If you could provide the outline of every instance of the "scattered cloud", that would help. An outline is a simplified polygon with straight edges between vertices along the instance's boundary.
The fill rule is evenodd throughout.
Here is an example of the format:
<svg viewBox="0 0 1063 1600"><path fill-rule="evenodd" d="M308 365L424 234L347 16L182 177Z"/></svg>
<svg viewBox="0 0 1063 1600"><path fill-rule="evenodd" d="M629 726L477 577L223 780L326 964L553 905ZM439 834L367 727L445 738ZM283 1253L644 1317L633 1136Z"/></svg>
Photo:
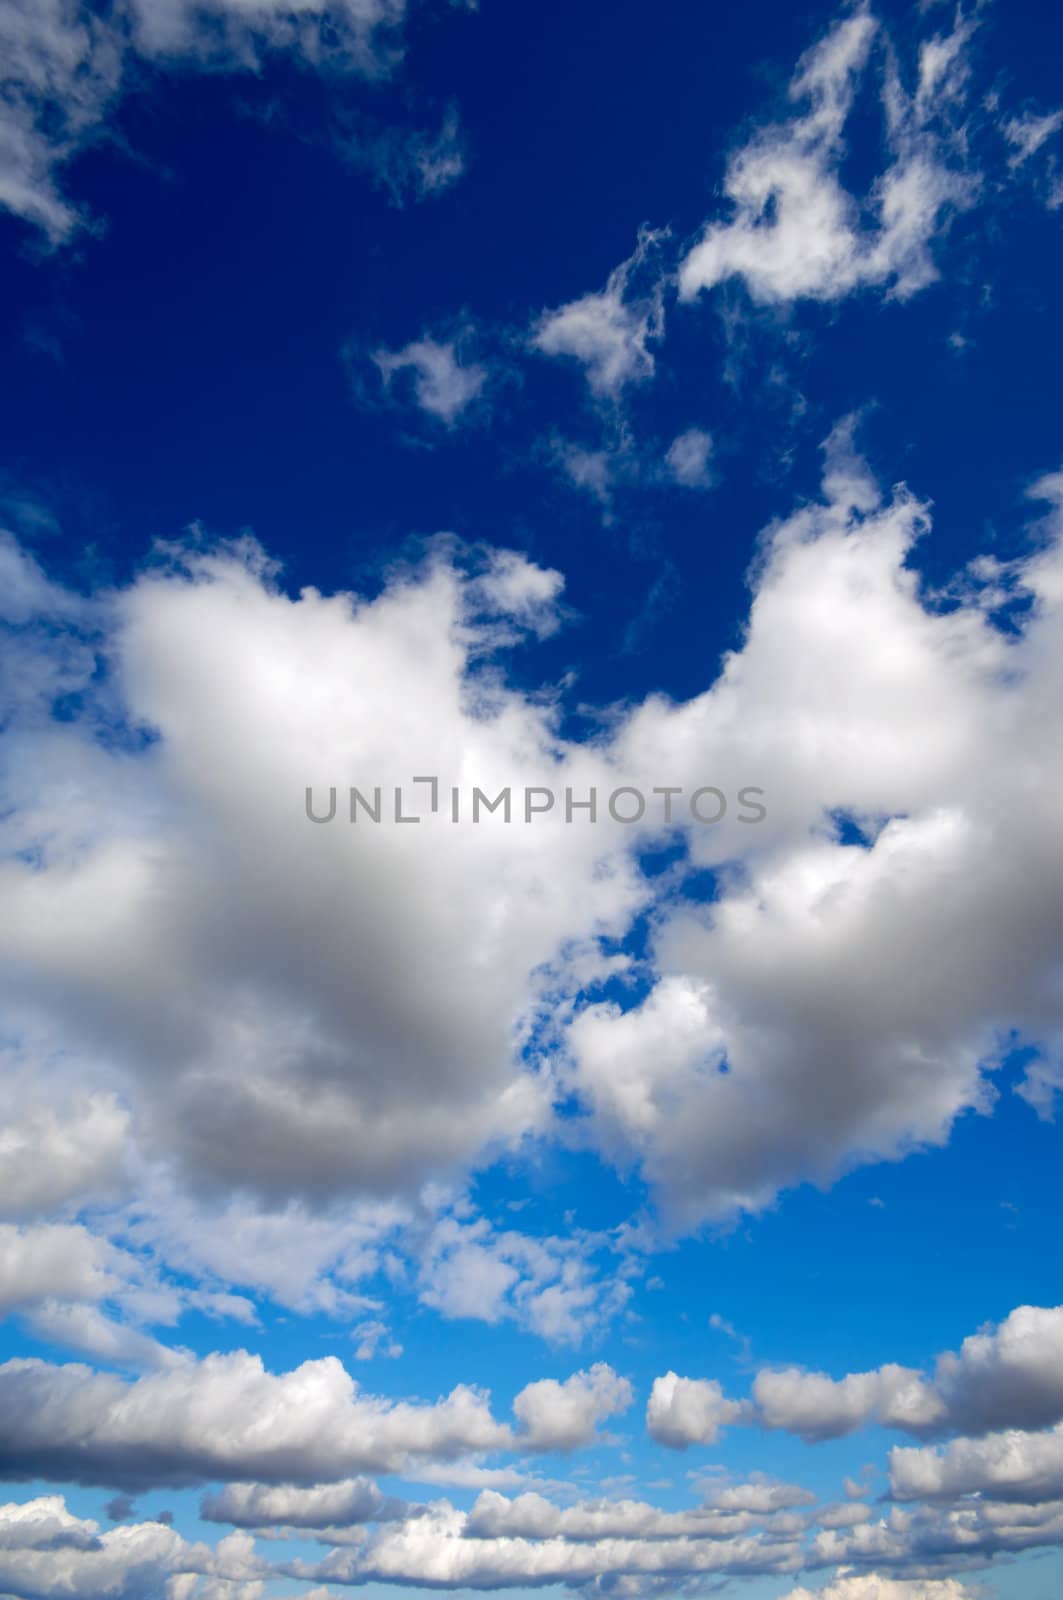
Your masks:
<svg viewBox="0 0 1063 1600"><path fill-rule="evenodd" d="M715 1443L723 1423L744 1423L796 1433L809 1442L843 1437L873 1423L921 1436L982 1433L997 1429L1041 1428L1063 1421L1063 1307L1019 1306L996 1327L988 1327L964 1340L958 1352L939 1355L932 1376L894 1363L837 1379L798 1367L764 1367L755 1376L749 1401L728 1400L716 1380L679 1378L674 1372L655 1380L646 1416L648 1432L659 1442L680 1449L692 1443ZM938 1459L902 1450L900 1454L918 1461Z"/></svg>
<svg viewBox="0 0 1063 1600"><path fill-rule="evenodd" d="M738 277L756 302L778 305L801 299L835 301L864 286L882 286L893 298L907 299L938 276L931 248L949 215L971 203L977 190L974 177L965 168L963 140L953 137L953 114L962 103L972 23L959 19L952 33L925 41L920 45L917 89L908 96L889 56L882 109L893 158L861 199L844 188L840 173L846 150L845 131L880 28L867 6L860 6L836 24L801 60L789 88L789 101L807 108L778 124L763 126L730 158L723 186L733 212L727 221L711 221L679 265L679 294L685 301Z"/></svg>
<svg viewBox="0 0 1063 1600"><path fill-rule="evenodd" d="M583 367L589 388L597 399L615 401L626 387L652 378L656 366L650 345L661 338L663 330L663 275L657 259L665 233L644 229L634 254L610 274L604 291L583 295L556 310L544 313L531 332L531 347L545 356L571 358Z"/></svg>
<svg viewBox="0 0 1063 1600"><path fill-rule="evenodd" d="M408 396L418 408L447 427L453 427L484 391L488 377L487 368L482 364L464 359L460 351L460 339L442 342L425 335L396 351L380 349L374 352L371 358L377 367L386 393L392 393L394 380L408 377Z"/></svg>
<svg viewBox="0 0 1063 1600"><path fill-rule="evenodd" d="M374 124L363 118L355 120L352 128L337 135L335 143L340 156L353 167L367 172L396 207L439 196L461 179L466 169L466 143L457 107L452 105L445 110L437 131L409 130L401 127Z"/></svg>
<svg viewBox="0 0 1063 1600"><path fill-rule="evenodd" d="M284 0L122 0L101 12L58 0L9 0L0 16L3 95L0 99L0 204L33 226L54 246L65 241L90 219L63 193L63 169L79 151L109 135L109 122L126 88L139 71L257 73L268 58L282 53L301 67L374 79L386 77L401 60L406 0L307 0L294 8ZM351 149L398 201L437 192L460 177L464 160L457 113L450 108L438 133L401 136L387 130Z"/></svg>
<svg viewBox="0 0 1063 1600"><path fill-rule="evenodd" d="M669 473L676 483L688 489L707 489L713 486L715 478L710 465L714 448L712 436L703 429L692 427L677 435L666 452L665 463Z"/></svg>

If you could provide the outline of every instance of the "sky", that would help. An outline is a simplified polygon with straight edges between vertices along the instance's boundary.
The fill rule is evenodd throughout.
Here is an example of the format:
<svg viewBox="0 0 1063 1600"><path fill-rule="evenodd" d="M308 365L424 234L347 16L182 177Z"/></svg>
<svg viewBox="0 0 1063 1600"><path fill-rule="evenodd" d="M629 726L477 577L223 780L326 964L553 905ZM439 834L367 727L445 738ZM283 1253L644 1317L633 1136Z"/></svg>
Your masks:
<svg viewBox="0 0 1063 1600"><path fill-rule="evenodd" d="M442 1591L635 1600L1054 1600L1063 1582L1063 1336L1059 1108L1063 1085L1063 444L1057 396L1063 333L1063 21L1036 0L977 5L482 0L0 0L0 1058L0 1596L24 1600L320 1600Z"/></svg>

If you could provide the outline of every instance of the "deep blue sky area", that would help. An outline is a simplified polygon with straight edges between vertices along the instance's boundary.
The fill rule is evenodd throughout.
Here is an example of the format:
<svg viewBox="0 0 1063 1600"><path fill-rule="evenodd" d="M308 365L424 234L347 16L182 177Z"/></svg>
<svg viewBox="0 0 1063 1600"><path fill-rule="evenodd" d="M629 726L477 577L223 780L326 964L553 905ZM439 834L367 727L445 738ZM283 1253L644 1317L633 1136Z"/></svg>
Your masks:
<svg viewBox="0 0 1063 1600"><path fill-rule="evenodd" d="M1063 576L1063 8L1036 0L725 4L720 0L69 0L0 0L0 1065L0 1477L0 1594L23 1600L276 1600L442 1590L698 1600L1055 1600L1063 1570L1063 1334L1059 1099L1063 1084ZM767 828L548 830L308 828L303 786L416 772L426 748L472 783L764 783ZM249 533L278 564L281 594L352 592L363 609L282 604L239 540ZM930 515L907 554L905 486ZM185 576L156 559L160 542L192 552ZM458 572L432 590L430 550Z"/></svg>
<svg viewBox="0 0 1063 1600"><path fill-rule="evenodd" d="M644 223L689 239L718 203L724 160L755 114L783 103L787 72L817 24L809 8L668 4L648 23L644 7L515 4L474 13L433 6L413 18L403 86L341 82L269 60L257 74L174 77L144 67L106 137L71 163L68 177L96 223L65 251L45 256L24 222L1 217L5 381L1 398L6 481L45 500L94 574L124 576L150 545L197 520L219 537L250 528L285 565L287 583L344 587L416 538L440 531L522 548L563 570L582 625L557 647L594 698L661 688L683 697L704 681L705 662L733 642L754 535L772 515L819 484L818 443L840 415L867 407L866 445L879 473L936 502L935 531L920 559L936 579L983 545L1013 550L1024 480L1052 464L1060 309L1047 263L1059 220L986 179L987 206L956 221L945 245L951 275L905 306L867 291L836 307L805 303L767 312L730 293L729 335L718 303L679 306L651 398L635 397L659 434L697 424L715 435L722 480L713 496L632 493L611 526L543 466L549 430L592 433L576 374L540 360L513 362L499 380L490 426L417 432L378 407L368 352L473 318L497 344L510 345L542 309L601 287ZM469 157L463 181L424 204L399 207L333 150L336 120L406 114L429 121L451 100L460 104ZM974 48L990 81L1021 80L1023 100L1050 94L1055 24L1050 7L1022 3L993 10ZM1001 283L986 264L1006 241L1011 272ZM971 341L959 354L946 341L951 332Z"/></svg>

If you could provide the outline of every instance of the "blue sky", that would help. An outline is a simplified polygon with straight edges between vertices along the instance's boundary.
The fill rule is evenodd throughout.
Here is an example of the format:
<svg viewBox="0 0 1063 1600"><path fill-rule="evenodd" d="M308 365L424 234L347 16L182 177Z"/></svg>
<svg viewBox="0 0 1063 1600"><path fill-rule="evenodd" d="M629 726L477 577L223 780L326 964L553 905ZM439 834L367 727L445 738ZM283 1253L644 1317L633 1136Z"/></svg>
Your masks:
<svg viewBox="0 0 1063 1600"><path fill-rule="evenodd" d="M1059 19L1037 4L808 7L327 0L5 0L0 7L0 307L5 359L0 467L0 1046L6 1091L0 1117L0 1595L125 1600L333 1600L354 1588L849 1600L1049 1600L1063 1576L1063 1312L1058 1251L1061 1058L1063 447L1058 421L1063 136Z"/></svg>

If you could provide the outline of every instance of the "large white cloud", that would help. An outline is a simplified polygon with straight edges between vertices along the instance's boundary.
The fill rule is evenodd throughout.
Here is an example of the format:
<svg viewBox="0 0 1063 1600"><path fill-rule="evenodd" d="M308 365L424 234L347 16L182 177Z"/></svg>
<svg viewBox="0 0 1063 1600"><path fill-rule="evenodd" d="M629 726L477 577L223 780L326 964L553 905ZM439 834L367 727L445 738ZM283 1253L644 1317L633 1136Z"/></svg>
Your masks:
<svg viewBox="0 0 1063 1600"><path fill-rule="evenodd" d="M823 497L772 528L764 541L746 636L709 689L682 705L651 697L588 746L560 740L551 699L507 688L491 653L553 626L558 580L508 555L465 578L443 554L392 578L374 600L281 592L257 548L192 552L67 624L23 628L28 666L5 740L10 856L0 870L7 913L0 941L15 982L7 997L29 1061L62 1058L69 1082L127 1108L138 1152L202 1195L252 1189L272 1208L347 1195L411 1196L424 1178L550 1131L558 1089L583 1109L566 1127L621 1166L639 1165L675 1225L765 1206L782 1187L944 1140L962 1110L991 1108L990 1068L1012 1029L1040 1049L1024 1093L1047 1115L1058 1079L1061 850L1051 800L1059 779L1058 518L1030 555L1004 569L983 561L947 596L925 594L912 560L929 514L906 490L884 500L840 433L831 445ZM651 923L650 992L640 1004L581 1003L588 985L625 966L602 946L661 893L637 871L630 848L662 832L662 800L633 828L610 820L604 799L618 783L684 788L674 807L694 864L721 872L716 903L693 908L667 890ZM514 1304L506 1249L466 1235L434 1293L441 1307L460 1308L474 1265L493 1275L484 1305ZM48 695L92 670L92 627L113 669L79 721L51 722ZM691 820L690 792L716 783L731 800L720 824ZM346 785L380 792L385 821L346 820ZM587 1287L571 1280L539 1308L559 1333ZM468 815L474 785L492 798L508 786L517 815ZM762 789L768 819L749 827L734 799L740 784ZM531 784L557 796L550 813L524 823L520 795ZM564 821L566 786L578 800L597 786L601 816ZM386 821L398 783L423 820L412 827ZM307 784L319 811L337 786L337 819L318 827L302 811ZM1031 603L1009 632L993 616L1015 597ZM864 843L841 842L837 814L856 818ZM440 812L430 813L428 788L411 777L438 774ZM451 784L462 790L463 823L447 821Z"/></svg>
<svg viewBox="0 0 1063 1600"><path fill-rule="evenodd" d="M1031 555L1003 571L982 563L949 594L927 595L912 561L916 540L930 526L926 509L902 489L885 502L838 437L828 464L824 499L771 528L763 546L746 636L710 690L683 705L653 699L635 711L617 736L620 765L652 782L725 784L731 773L765 789L770 816L740 845L741 823L691 831L692 859L719 872L719 897L709 907L666 906L655 923L651 960L658 981L640 1004L597 1003L582 1009L569 1032L572 1088L588 1108L597 1144L620 1165L639 1163L678 1225L763 1206L787 1183L829 1180L859 1161L899 1158L921 1143L943 1143L960 1111L992 1107L991 1069L1012 1029L1041 1050L1027 1090L1043 1113L1051 1106L1062 1015L1054 976L1063 948L1059 911L1063 864L1052 799L1060 779L1058 610L1062 593L1057 517ZM1030 603L1027 618L1005 633L990 613L1019 596ZM864 843L842 842L838 815L857 820ZM1047 479L1037 492L1055 499L1059 480Z"/></svg>
<svg viewBox="0 0 1063 1600"><path fill-rule="evenodd" d="M219 1478L287 1483L334 1482L358 1471L396 1471L411 1459L446 1458L508 1447L513 1430L493 1418L486 1395L460 1385L436 1405L392 1402L364 1393L334 1356L308 1362L283 1375L269 1374L258 1357L238 1351L187 1361L130 1382L77 1365L53 1366L33 1358L10 1361L0 1367L0 1415L3 1419L0 1473L8 1477L47 1476L57 1481L78 1481L138 1489L152 1484L181 1486Z"/></svg>
<svg viewBox="0 0 1063 1600"><path fill-rule="evenodd" d="M628 859L613 846L621 825L566 826L562 794L609 776L602 755L559 742L548 702L506 690L488 666L489 651L527 625L540 633L556 582L520 582L519 563L494 561L466 585L444 559L390 583L372 604L307 591L293 601L274 588L258 554L252 549L193 558L189 573L155 571L115 599L111 641L124 720L159 735L146 751L94 739L91 722L58 730L26 710L6 743L16 810L7 822L26 851L44 849L43 871L23 857L5 862L6 935L19 980L18 1016L70 1049L102 1056L96 1089L121 1092L138 1114L143 1147L201 1183L285 1195L399 1190L545 1124L549 1100L546 1076L520 1066L522 1035L537 997L607 970L593 942L600 933L620 933L646 893ZM391 802L396 784L424 811L418 826L347 820L347 784ZM462 787L466 818L477 785L490 797L512 785L518 814L511 827L499 813L451 826L450 785ZM525 825L520 810L524 785L548 786L559 794L554 813ZM21 768L30 752L55 770L55 788L31 795ZM303 810L308 785L320 813L332 785L341 791L336 821L316 827ZM442 810L431 816L427 791L410 778L438 774ZM580 958L557 969L563 949Z"/></svg>

